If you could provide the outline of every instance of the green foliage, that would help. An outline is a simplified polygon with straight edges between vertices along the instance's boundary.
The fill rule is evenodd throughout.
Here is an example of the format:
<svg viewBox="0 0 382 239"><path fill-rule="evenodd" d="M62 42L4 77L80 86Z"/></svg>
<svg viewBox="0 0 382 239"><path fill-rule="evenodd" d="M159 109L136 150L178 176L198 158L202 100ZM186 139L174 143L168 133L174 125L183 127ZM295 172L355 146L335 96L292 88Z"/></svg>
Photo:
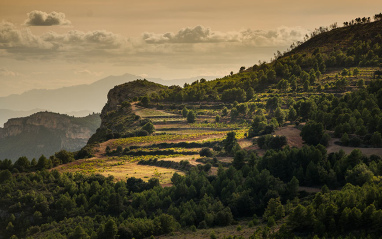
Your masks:
<svg viewBox="0 0 382 239"><path fill-rule="evenodd" d="M237 88L231 88L233 89L228 89L224 91L223 90L222 97L222 101L227 102L235 102L233 101L244 102L246 99L246 93L243 89Z"/></svg>
<svg viewBox="0 0 382 239"><path fill-rule="evenodd" d="M227 133L227 138L223 141L223 144L224 148L227 153L233 153L234 148L238 145L236 137L236 133L235 132L231 132Z"/></svg>
<svg viewBox="0 0 382 239"><path fill-rule="evenodd" d="M201 149L199 153L201 157L205 156L206 157L212 157L213 155L213 153L210 148L207 148L205 147Z"/></svg>
<svg viewBox="0 0 382 239"><path fill-rule="evenodd" d="M144 98L143 96L140 102L141 102L141 103L144 107L148 107L150 103L150 98L148 96L144 96Z"/></svg>
<svg viewBox="0 0 382 239"><path fill-rule="evenodd" d="M236 169L240 170L245 164L245 158L247 154L248 153L244 150L239 150L235 152L234 158L232 164Z"/></svg>
<svg viewBox="0 0 382 239"><path fill-rule="evenodd" d="M285 136L277 136L267 135L263 135L258 138L257 141L258 146L262 149L271 149L280 150L283 146L287 145L287 140Z"/></svg>
<svg viewBox="0 0 382 239"><path fill-rule="evenodd" d="M185 106L182 110L182 115L183 117L187 117L187 116L189 112L187 108Z"/></svg>
<svg viewBox="0 0 382 239"><path fill-rule="evenodd" d="M154 133L155 131L155 127L152 122L149 122L145 124L142 128L142 130L144 130L148 132L150 134Z"/></svg>
<svg viewBox="0 0 382 239"><path fill-rule="evenodd" d="M194 123L196 120L196 113L193 111L189 111L187 115L187 122L190 123Z"/></svg>
<svg viewBox="0 0 382 239"><path fill-rule="evenodd" d="M317 123L313 121L310 121L302 128L301 133L302 139L308 144L314 145L318 145L320 142L324 134L324 129L322 123Z"/></svg>
<svg viewBox="0 0 382 239"><path fill-rule="evenodd" d="M371 138L371 144L375 147L382 147L382 137L380 132L376 131L376 133L375 131Z"/></svg>

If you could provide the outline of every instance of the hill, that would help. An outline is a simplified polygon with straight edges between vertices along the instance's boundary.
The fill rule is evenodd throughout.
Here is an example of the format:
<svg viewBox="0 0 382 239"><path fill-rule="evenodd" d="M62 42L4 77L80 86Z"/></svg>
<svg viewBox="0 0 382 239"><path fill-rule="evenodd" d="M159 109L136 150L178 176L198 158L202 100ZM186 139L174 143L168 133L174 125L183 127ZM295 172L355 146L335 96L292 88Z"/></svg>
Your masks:
<svg viewBox="0 0 382 239"><path fill-rule="evenodd" d="M329 28L322 28L316 29L316 32L314 32L309 40L299 45L285 55L290 55L304 53L308 53L312 54L315 50L319 48L320 52L328 54L335 49L347 49L352 47L355 42L360 41L366 42L370 41L373 43L381 43L382 38L381 34L382 28L382 21L374 21L376 22L353 24L348 26L337 28L337 27L329 31Z"/></svg>
<svg viewBox="0 0 382 239"><path fill-rule="evenodd" d="M1 159L9 158L14 161L21 156L25 156L29 158L39 158L42 154L49 156L61 150L76 151L82 148L90 137L100 125L100 119L99 114L95 114L80 118L71 117L71 116L48 112L39 112L27 117L10 119L4 124L4 128L0 128L0 155Z"/></svg>
<svg viewBox="0 0 382 239"><path fill-rule="evenodd" d="M239 73L210 81L198 80L181 87L173 86L169 87L144 80L137 80L114 87L108 94L108 100L101 113L101 125L84 148L74 154L76 160L62 160L63 156L58 153L48 159L31 162L24 158L19 159L13 164L6 160L0 162L0 207L1 211L0 232L8 237L16 233L19 237L47 238L51 237L84 238L144 238L157 236L163 238L377 238L381 236L382 209L382 84L380 66L382 62L382 52L378 35L370 35L370 39L355 39L365 30L378 24L363 21L355 28L347 27L320 32L291 52L279 55L271 62L240 69ZM343 42L334 35L343 30ZM321 34L326 34L327 41L321 41Z"/></svg>

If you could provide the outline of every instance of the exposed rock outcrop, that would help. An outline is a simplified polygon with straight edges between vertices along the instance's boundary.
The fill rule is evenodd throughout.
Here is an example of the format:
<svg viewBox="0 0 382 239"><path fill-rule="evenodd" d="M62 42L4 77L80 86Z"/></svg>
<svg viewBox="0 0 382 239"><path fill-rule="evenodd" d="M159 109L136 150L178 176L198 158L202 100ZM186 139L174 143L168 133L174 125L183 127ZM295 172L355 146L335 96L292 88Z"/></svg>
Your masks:
<svg viewBox="0 0 382 239"><path fill-rule="evenodd" d="M10 119L4 124L4 128L0 128L0 159L7 158L14 159L21 156L34 157L44 154L48 156L62 149L73 151L79 150L86 144L88 140L100 125L100 119L99 114L90 115L86 117L78 118L51 112L39 112L27 117Z"/></svg>

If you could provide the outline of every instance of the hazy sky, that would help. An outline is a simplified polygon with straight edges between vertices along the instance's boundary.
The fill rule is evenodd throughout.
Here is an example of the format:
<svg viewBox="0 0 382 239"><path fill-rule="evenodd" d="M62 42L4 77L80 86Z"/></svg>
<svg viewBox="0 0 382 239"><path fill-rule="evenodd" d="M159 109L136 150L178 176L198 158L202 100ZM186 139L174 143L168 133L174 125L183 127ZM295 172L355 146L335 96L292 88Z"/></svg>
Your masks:
<svg viewBox="0 0 382 239"><path fill-rule="evenodd" d="M228 74L231 70L235 72L242 66L249 67L261 60L269 61L277 49L283 51L316 27L327 26L335 22L340 23L359 17L372 16L382 10L382 1L378 0L363 2L352 0L343 1L281 0L258 1L242 0L231 1L199 0L188 1L174 0L68 0L64 1L40 0L0 0L0 96L23 92L27 90L41 88L53 88L93 82L109 75L118 75L129 73L146 77L156 77L165 79L184 78L201 75L213 75L222 76Z"/></svg>

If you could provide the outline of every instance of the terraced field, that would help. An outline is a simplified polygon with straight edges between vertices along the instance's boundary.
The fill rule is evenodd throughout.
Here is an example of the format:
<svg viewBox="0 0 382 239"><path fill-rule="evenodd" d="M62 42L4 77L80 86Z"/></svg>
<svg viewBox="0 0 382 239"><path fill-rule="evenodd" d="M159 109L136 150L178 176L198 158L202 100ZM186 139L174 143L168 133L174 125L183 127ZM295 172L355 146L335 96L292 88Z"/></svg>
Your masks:
<svg viewBox="0 0 382 239"><path fill-rule="evenodd" d="M212 145L216 142L222 141L230 131L235 131L240 145L246 147L252 145L251 141L245 139L244 135L248 130L248 124L226 123L218 123L214 122L214 117L208 116L198 117L196 122L191 124L187 123L186 119L179 114L170 113L162 110L144 108L133 104L133 111L143 119L150 119L155 126L156 132L152 135L146 136L112 139L102 143L95 148L95 157L88 159L83 159L57 167L58 171L81 172L87 174L97 173L106 176L114 176L115 180L124 180L129 177L133 177L140 178L146 181L153 177L157 177L162 185L167 186L171 184L171 177L176 172L183 175L187 168L205 164L199 161L199 152L203 145ZM106 148L112 151L122 147L123 153L116 155L107 155ZM230 163L232 158L221 158L222 162ZM212 167L209 173L213 174L217 172L216 168ZM179 146L169 147L172 144L180 144L188 146L186 147Z"/></svg>

